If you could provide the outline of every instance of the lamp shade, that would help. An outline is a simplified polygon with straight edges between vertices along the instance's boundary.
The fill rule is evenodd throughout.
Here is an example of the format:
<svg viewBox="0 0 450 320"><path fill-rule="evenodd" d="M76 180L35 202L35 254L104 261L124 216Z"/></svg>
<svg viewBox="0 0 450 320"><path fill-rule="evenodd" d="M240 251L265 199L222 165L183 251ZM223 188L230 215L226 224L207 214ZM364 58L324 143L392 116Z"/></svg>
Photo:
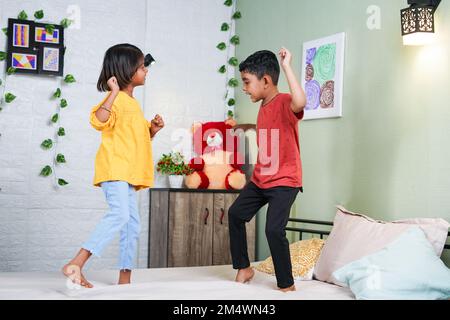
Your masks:
<svg viewBox="0 0 450 320"><path fill-rule="evenodd" d="M434 33L435 32L434 17L435 7L427 5L414 5L409 8L401 10L401 21L403 41L404 45L424 45L433 42L435 36Z"/></svg>
<svg viewBox="0 0 450 320"><path fill-rule="evenodd" d="M146 54L146 56L144 58L144 66L147 67L155 63L155 59L153 58L151 54Z"/></svg>

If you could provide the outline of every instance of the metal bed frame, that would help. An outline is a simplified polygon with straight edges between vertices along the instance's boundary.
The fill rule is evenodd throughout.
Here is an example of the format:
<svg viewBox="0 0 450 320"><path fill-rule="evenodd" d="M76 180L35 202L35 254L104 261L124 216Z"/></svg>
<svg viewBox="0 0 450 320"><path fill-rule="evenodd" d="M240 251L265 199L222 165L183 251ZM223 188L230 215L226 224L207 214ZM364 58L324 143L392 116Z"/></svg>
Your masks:
<svg viewBox="0 0 450 320"><path fill-rule="evenodd" d="M303 240L303 234L318 235L320 236L320 239L324 239L324 237L329 235L334 222L315 220L302 219L294 218L289 218L288 225L285 229L286 231L290 231L299 233L299 240ZM289 223L301 223L313 225L318 226L326 226L327 230L323 230L311 229L308 227L302 228L290 226ZM446 243L444 249L450 250L450 243ZM450 237L450 232L448 232L448 237Z"/></svg>

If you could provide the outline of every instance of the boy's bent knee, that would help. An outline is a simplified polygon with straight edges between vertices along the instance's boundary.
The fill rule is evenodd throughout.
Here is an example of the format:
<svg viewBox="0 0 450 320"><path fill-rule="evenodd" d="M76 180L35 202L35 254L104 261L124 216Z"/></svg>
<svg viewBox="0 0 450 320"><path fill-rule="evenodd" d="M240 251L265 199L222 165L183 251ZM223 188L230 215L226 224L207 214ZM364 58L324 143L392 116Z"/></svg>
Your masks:
<svg viewBox="0 0 450 320"><path fill-rule="evenodd" d="M267 238L285 238L286 233L285 233L284 229L280 228L269 227L265 229L265 233Z"/></svg>
<svg viewBox="0 0 450 320"><path fill-rule="evenodd" d="M233 203L233 205L231 205L228 211L228 216L229 220L232 220L238 218L238 212L236 207Z"/></svg>

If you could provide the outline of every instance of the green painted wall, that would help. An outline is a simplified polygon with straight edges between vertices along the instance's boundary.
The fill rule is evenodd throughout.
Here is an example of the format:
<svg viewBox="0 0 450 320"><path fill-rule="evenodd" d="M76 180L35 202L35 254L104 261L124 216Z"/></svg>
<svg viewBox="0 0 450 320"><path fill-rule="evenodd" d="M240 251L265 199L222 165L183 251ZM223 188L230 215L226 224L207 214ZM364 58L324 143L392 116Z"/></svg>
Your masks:
<svg viewBox="0 0 450 320"><path fill-rule="evenodd" d="M254 51L268 49L277 52L282 45L288 47L294 55L293 67L300 79L302 42L341 32L347 33L344 79L343 118L304 121L299 124L305 193L299 196L293 210L292 216L313 219L333 220L336 204L341 204L350 210L363 213L377 219L392 220L410 217L441 217L450 220L450 1L443 1L436 14L437 44L426 47L403 47L400 29L400 9L407 7L407 0L238 0L238 8L244 16L237 23L237 33L241 38L241 45L237 47L237 56L241 61ZM254 122L260 105L254 104L239 90L237 97L236 117L240 123ZM381 8L381 30L369 30L365 23L370 16L365 12L371 4ZM263 259L269 255L264 233L264 214L259 214L258 258ZM289 91L285 78L281 76L280 91ZM450 254L446 253L444 260L450 265Z"/></svg>

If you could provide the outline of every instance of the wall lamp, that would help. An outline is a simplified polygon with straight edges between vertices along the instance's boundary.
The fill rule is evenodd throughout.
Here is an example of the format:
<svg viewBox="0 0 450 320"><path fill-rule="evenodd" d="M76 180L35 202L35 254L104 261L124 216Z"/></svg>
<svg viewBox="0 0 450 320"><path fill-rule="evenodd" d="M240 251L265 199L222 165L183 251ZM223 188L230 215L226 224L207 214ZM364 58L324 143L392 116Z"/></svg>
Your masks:
<svg viewBox="0 0 450 320"><path fill-rule="evenodd" d="M403 45L424 45L432 43L435 37L435 27L434 14L441 0L408 0L409 8L401 9L401 22L403 41Z"/></svg>
<svg viewBox="0 0 450 320"><path fill-rule="evenodd" d="M155 63L155 59L153 58L151 54L146 54L146 56L144 58L144 66L147 67L154 64Z"/></svg>

